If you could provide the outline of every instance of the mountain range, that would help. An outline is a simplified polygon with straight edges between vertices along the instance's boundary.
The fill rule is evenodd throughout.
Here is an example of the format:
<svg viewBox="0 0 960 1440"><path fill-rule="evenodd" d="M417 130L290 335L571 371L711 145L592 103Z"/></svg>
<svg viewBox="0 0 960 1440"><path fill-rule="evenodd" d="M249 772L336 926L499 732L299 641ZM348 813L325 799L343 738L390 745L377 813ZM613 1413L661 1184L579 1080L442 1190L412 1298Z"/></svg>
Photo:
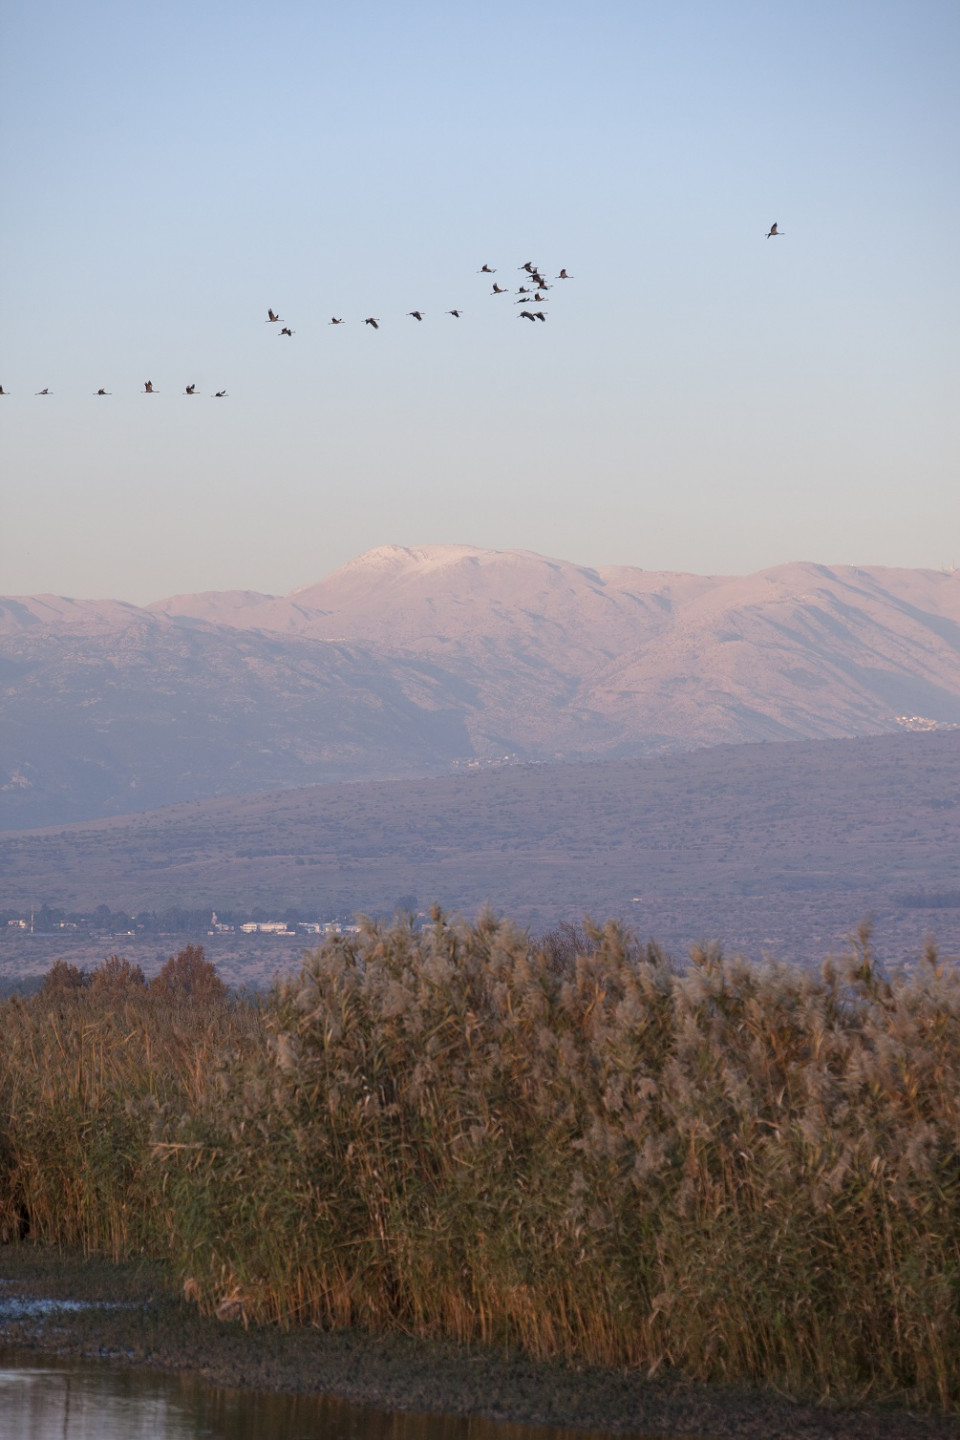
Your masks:
<svg viewBox="0 0 960 1440"><path fill-rule="evenodd" d="M791 563L743 577L659 573L628 567L590 568L525 552L457 546L384 546L360 556L321 581L280 598L243 590L180 595L147 605L38 596L0 599L0 826L23 829L143 810L177 802L319 783L427 776L503 763L633 758L726 743L833 738L960 726L960 572Z"/></svg>

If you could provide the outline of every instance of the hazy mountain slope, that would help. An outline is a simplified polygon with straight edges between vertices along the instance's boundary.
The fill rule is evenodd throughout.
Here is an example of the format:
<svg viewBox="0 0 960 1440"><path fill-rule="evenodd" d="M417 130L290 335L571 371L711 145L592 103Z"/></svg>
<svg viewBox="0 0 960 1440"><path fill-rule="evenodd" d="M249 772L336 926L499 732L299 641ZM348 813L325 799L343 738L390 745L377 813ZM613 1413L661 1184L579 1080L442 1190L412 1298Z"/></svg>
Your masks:
<svg viewBox="0 0 960 1440"><path fill-rule="evenodd" d="M244 633L182 628L142 612L136 621L109 633L25 635L2 646L3 705L0 732L6 778L1 796L4 828L141 809L181 799L243 793L267 783L294 784L374 773L382 775L424 774L471 750L461 715L462 701L429 666L366 654L360 649Z"/></svg>
<svg viewBox="0 0 960 1440"><path fill-rule="evenodd" d="M121 629L130 624L143 623L147 617L146 613L130 603L112 600L78 600L52 595L39 595L26 597L0 597L0 637L74 630L81 634L107 633Z"/></svg>
<svg viewBox="0 0 960 1440"><path fill-rule="evenodd" d="M284 598L243 591L172 597L144 609L114 601L73 601L45 595L0 603L0 795L5 827L41 824L274 785L435 773L456 758L566 759L633 755L716 743L877 733L897 728L897 717L922 716L941 724L960 723L960 574L793 564L741 578L661 574L624 567L596 570L523 552L484 551L465 546L383 547Z"/></svg>
<svg viewBox="0 0 960 1440"><path fill-rule="evenodd" d="M627 745L684 744L873 733L890 728L896 716L923 715L942 722L960 722L960 574L793 563L747 577L667 575L623 567L594 570L519 552L483 552L468 547L382 548L360 557L321 582L283 599L243 597L242 623L330 638L379 643L467 666L471 678L483 681L484 707L471 726L479 749L496 734L508 734L513 748L578 748L571 719L602 721L578 743L604 752ZM223 624L232 607L216 595L162 601L163 613L213 618ZM557 733L557 706L569 711L564 733Z"/></svg>
<svg viewBox="0 0 960 1440"><path fill-rule="evenodd" d="M614 663L592 689L594 705L622 725L642 715L649 729L677 726L696 743L710 744L722 739L823 737L882 731L898 716L926 716L942 722L960 722L960 575L937 572L850 568L797 564L721 582L686 605L667 632Z"/></svg>
<svg viewBox="0 0 960 1440"><path fill-rule="evenodd" d="M354 783L225 798L62 828L0 836L0 905L21 909L40 902L92 911L99 902L136 912L176 905L217 908L265 906L274 915L296 906L304 918L392 910L401 896L415 894L422 909L436 901L471 915L485 902L537 929L563 918L620 916L681 952L705 935L757 954L766 945L784 957L819 960L870 913L888 958L920 953L925 932L935 929L952 953L960 952L960 732L714 748L641 760L518 768L416 781Z"/></svg>

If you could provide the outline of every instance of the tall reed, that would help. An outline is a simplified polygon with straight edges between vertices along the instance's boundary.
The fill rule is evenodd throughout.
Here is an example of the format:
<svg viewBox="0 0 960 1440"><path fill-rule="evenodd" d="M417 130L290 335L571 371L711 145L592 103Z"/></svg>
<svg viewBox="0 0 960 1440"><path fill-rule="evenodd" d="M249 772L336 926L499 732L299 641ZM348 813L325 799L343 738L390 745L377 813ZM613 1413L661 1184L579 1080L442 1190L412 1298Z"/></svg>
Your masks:
<svg viewBox="0 0 960 1440"><path fill-rule="evenodd" d="M7 1118L0 1141L0 1208L12 1212L17 1185L39 1236L124 1253L140 1245L169 1256L207 1309L232 1294L250 1317L290 1324L351 1325L520 1346L531 1354L778 1384L799 1392L852 1396L871 1389L950 1407L960 1405L960 977L931 950L914 973L884 978L862 934L844 959L815 972L756 966L704 949L681 972L614 926L542 945L492 916L466 926L438 913L422 934L403 922L328 941L262 1008L243 1011L221 997L175 1013L152 989L93 1011L93 987L61 1005L9 1001L0 1018L5 1045L1 1085Z"/></svg>
<svg viewBox="0 0 960 1440"><path fill-rule="evenodd" d="M186 947L149 986L138 968L114 955L89 975L61 962L53 967L38 994L25 998L14 996L0 1006L0 1236L11 1237L26 1228L34 1240L123 1256L166 1247L170 1227L162 1201L163 1175L157 1170L152 1143L153 1130L198 1107L219 1065L250 1043L260 1024L255 1008L235 1005L198 947Z"/></svg>

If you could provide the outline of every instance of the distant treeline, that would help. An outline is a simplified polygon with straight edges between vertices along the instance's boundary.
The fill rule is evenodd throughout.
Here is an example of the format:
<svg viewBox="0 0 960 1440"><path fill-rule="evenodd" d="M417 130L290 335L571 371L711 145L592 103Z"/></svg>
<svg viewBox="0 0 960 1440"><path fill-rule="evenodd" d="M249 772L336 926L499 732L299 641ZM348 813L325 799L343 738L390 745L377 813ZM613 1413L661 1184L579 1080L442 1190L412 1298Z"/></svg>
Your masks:
<svg viewBox="0 0 960 1440"><path fill-rule="evenodd" d="M70 910L44 904L34 909L9 909L0 911L0 926L22 923L37 933L57 933L66 927L93 934L112 936L141 935L177 935L200 936L210 932L213 912L209 906L201 908L169 907L160 911L148 911L131 914L102 904L93 909ZM301 923L323 920L340 920L345 917L333 914L310 912L291 906L280 906L272 911L257 905L250 909L216 910L217 922L234 927L250 922L285 921L291 930Z"/></svg>
<svg viewBox="0 0 960 1440"><path fill-rule="evenodd" d="M654 946L639 946L615 924L600 930L559 929L539 942L493 917L467 926L436 913L426 931L401 921L326 941L294 979L262 998L230 995L198 946L186 947L152 982L117 956L87 974L57 965L37 994L0 1003L0 1226L3 1236L112 1254L165 1256L188 1299L253 1321L359 1327L521 1347L533 1355L775 1385L797 1394L852 1398L868 1393L960 1408L960 973L930 949L914 973L885 977L862 933L845 959L814 972L752 965L704 949L681 974Z"/></svg>

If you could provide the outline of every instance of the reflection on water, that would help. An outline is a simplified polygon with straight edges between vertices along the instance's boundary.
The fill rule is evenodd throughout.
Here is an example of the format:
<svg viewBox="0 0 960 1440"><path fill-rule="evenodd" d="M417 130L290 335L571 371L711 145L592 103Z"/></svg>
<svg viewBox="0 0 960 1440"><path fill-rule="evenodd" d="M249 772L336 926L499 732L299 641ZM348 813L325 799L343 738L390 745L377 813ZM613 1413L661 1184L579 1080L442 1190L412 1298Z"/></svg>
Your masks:
<svg viewBox="0 0 960 1440"><path fill-rule="evenodd" d="M494 1423L473 1418L379 1411L320 1396L237 1391L209 1386L195 1378L115 1367L109 1363L52 1362L0 1352L0 1440L585 1440L585 1431ZM591 1431L591 1440L615 1440L609 1432ZM661 1432L658 1440L671 1440Z"/></svg>
<svg viewBox="0 0 960 1440"><path fill-rule="evenodd" d="M84 1366L27 1365L0 1366L0 1437L4 1440L101 1440L196 1440L198 1436L218 1433L196 1428L187 1410L182 1410L175 1394L166 1386L138 1373Z"/></svg>

